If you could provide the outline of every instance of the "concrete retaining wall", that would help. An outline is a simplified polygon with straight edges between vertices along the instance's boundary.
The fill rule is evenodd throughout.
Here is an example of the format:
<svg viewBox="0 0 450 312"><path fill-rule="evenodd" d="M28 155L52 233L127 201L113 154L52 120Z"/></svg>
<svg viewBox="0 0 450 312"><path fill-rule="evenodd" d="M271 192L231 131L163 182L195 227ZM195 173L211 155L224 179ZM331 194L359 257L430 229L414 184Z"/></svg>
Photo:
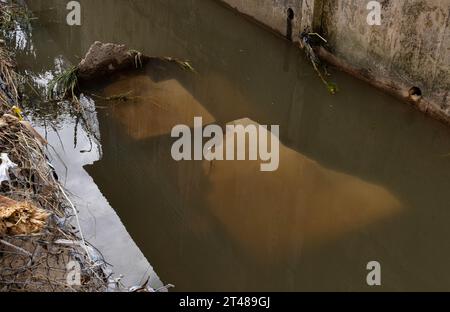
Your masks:
<svg viewBox="0 0 450 312"><path fill-rule="evenodd" d="M450 0L412 0L404 1L380 0L382 7L382 26L370 26L367 22L367 6L368 0L221 0L244 14L248 15L284 35L289 27L287 13L290 7L294 12L292 40L297 41L299 33L308 27L323 34L329 41L331 52L323 55L327 60L356 76L401 97L407 98L409 89L415 86L421 90L423 97L414 103L421 109L440 119L450 122L450 4Z"/></svg>
<svg viewBox="0 0 450 312"><path fill-rule="evenodd" d="M284 36L287 36L289 31L289 22L291 19L292 28L292 41L299 41L299 34L307 27L313 25L318 26L320 14L313 14L320 11L323 5L321 1L315 0L220 0L240 12L251 17L269 27ZM293 14L290 18L290 9Z"/></svg>
<svg viewBox="0 0 450 312"><path fill-rule="evenodd" d="M258 21L259 21L282 35L287 36L289 31L289 24L291 24L292 30L292 34L297 34L301 31L302 1L294 0L260 0L256 1L242 0L227 0L222 2L224 2L233 8L246 15L250 16ZM294 14L290 17L289 9Z"/></svg>

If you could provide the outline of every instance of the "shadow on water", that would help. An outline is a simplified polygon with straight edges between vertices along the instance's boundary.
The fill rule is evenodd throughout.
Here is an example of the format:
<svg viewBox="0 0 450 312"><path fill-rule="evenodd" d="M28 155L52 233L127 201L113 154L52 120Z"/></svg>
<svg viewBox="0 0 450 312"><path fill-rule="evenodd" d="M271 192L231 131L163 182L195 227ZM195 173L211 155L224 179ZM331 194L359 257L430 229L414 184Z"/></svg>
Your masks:
<svg viewBox="0 0 450 312"><path fill-rule="evenodd" d="M32 0L31 6L41 17L42 25L65 56L76 62L75 54L82 55L94 40L124 43L149 55L169 55L190 60L198 74L154 64L140 72L122 76L100 90L104 96L133 91L134 100L109 104L98 112L104 158L86 168L102 192L117 212L138 245L155 267L162 280L176 284L179 290L366 290L366 264L373 260L381 261L383 273L383 290L450 290L450 277L445 274L450 257L449 233L450 158L442 156L450 152L449 129L405 105L343 74L334 74L342 92L330 97L300 52L286 41L262 30L212 1L139 1L97 0L83 1L83 26L74 29L53 21L63 18L65 9L56 2ZM254 163L240 162L213 163L213 167L201 162L174 162L170 156L171 145L170 130L177 123L192 125L194 116L202 116L207 123L223 124L245 118L264 125L280 124L281 156L280 169L274 174L261 174ZM35 49L55 55L42 41Z"/></svg>

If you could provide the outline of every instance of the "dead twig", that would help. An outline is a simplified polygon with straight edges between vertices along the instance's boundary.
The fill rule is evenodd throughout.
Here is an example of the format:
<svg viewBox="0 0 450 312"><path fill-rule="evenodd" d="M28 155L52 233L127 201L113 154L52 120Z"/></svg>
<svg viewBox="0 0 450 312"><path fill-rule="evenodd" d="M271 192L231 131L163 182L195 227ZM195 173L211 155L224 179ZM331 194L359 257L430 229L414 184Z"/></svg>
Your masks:
<svg viewBox="0 0 450 312"><path fill-rule="evenodd" d="M14 249L18 251L26 256L30 257L31 259L32 255L32 254L24 249L15 245L12 244L4 240L0 239L0 243Z"/></svg>

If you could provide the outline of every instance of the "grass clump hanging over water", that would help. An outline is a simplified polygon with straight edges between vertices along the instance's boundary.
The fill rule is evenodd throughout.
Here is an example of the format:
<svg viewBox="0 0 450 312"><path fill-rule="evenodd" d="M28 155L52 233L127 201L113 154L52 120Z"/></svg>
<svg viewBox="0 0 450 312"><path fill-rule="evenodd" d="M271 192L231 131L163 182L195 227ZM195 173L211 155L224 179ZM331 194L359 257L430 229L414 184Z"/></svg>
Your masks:
<svg viewBox="0 0 450 312"><path fill-rule="evenodd" d="M50 101L59 102L57 103L67 101L70 105L71 109L73 109L76 115L84 116L85 112L83 106L80 102L78 95L79 93L78 70L78 66L73 66L63 71L57 75L49 82L47 92L47 96Z"/></svg>
<svg viewBox="0 0 450 312"><path fill-rule="evenodd" d="M72 66L54 77L48 84L47 96L51 103L56 101L57 105L63 106L61 103L69 104L69 110L76 118L76 130L80 121L87 134L92 148L92 138L98 141L99 139L88 121L87 109L80 101L79 96L78 66ZM77 146L76 135L74 145Z"/></svg>
<svg viewBox="0 0 450 312"><path fill-rule="evenodd" d="M75 66L73 66L59 74L52 80L50 82L48 86L48 97L53 100L72 99L77 99L76 92L78 88L78 82L77 71L79 69Z"/></svg>

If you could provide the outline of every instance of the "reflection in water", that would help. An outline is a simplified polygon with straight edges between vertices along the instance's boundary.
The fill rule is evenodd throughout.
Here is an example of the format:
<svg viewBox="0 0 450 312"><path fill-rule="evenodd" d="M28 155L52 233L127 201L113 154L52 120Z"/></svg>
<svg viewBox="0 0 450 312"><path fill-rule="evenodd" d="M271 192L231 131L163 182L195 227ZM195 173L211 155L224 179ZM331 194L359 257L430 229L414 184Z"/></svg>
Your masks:
<svg viewBox="0 0 450 312"><path fill-rule="evenodd" d="M42 57L28 65L38 72L45 72L61 54L75 63L95 40L123 43L148 55L171 56L189 60L198 73L194 75L170 68L147 68L145 72L125 77L99 91L104 97L130 91L143 97L129 102L118 102L98 111L104 158L86 168L105 197L121 218L137 244L164 281L176 284L178 290L342 290L373 290L366 285L366 264L375 259L382 264L383 290L450 290L450 278L446 272L450 257L450 208L450 159L442 156L450 152L450 138L448 129L399 102L346 75L333 73L342 92L332 97L326 92L300 50L243 19L210 0L181 1L177 0L82 0L83 23L80 28L67 27L64 21L67 11L60 0L34 0L29 3L41 17L41 24L36 26L34 51ZM282 153L279 171L269 176L259 172L257 164L249 162L174 162L169 155L173 139L168 134L173 123L191 123L196 113L220 125L246 117L261 124L280 125Z"/></svg>
<svg viewBox="0 0 450 312"><path fill-rule="evenodd" d="M42 100L48 91L48 85L55 75L68 66L67 61L62 55L55 55L52 59L40 50L35 54L33 36L36 32L27 33L19 29L14 38L23 76L28 78L30 89L22 100L27 110L27 116L32 119L33 125L37 131L45 137L49 144L48 155L51 162L55 167L62 185L69 190L73 201L78 209L84 236L102 255L113 271L111 278L119 280L122 285L126 287L141 285L148 280L150 285L156 289L162 287L162 283L150 264L130 236L120 219L97 187L92 179L83 167L99 160L102 156L101 145L94 138L100 138L98 121L94 101L88 97L81 95L80 102L85 111L83 123L77 118L69 114L68 103L49 103ZM43 29L37 28L38 41L44 37L47 42L51 42L52 51L58 51ZM89 127L89 134L84 130ZM49 65L48 61L54 64Z"/></svg>
<svg viewBox="0 0 450 312"><path fill-rule="evenodd" d="M90 142L85 131L80 128L76 132L73 118L66 115L60 117L64 120L64 124L59 131L42 126L36 128L39 132L45 134L52 147L50 157L57 170L60 180L71 193L74 202L79 210L82 230L85 238L100 251L115 273L114 278L124 275L122 282L126 287L137 285L143 282L146 278L150 277L150 284L157 289L163 285L151 266L130 237L127 231L115 212L111 208L107 200L102 194L92 179L83 167L99 160L101 156L101 147L94 142ZM77 147L73 146L74 135L77 139ZM92 148L90 143L95 144Z"/></svg>

